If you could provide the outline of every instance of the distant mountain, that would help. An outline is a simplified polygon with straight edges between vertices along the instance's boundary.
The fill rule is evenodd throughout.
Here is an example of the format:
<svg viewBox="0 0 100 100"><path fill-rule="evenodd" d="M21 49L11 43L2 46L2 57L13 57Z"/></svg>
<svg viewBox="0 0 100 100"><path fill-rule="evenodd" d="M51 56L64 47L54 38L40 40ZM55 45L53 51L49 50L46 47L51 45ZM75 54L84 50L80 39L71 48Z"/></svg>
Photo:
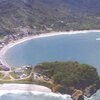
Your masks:
<svg viewBox="0 0 100 100"><path fill-rule="evenodd" d="M40 30L47 31L45 30L51 29L55 31L60 31L58 30L64 31L68 30L91 29L100 29L100 0L0 0L0 35L4 35L10 33L17 33L18 30L15 29L18 29L20 27L30 27L31 29L35 29L34 28L39 31Z"/></svg>
<svg viewBox="0 0 100 100"><path fill-rule="evenodd" d="M72 7L77 10L80 11L88 12L89 13L100 14L100 0L65 0L68 5L69 3L70 7Z"/></svg>

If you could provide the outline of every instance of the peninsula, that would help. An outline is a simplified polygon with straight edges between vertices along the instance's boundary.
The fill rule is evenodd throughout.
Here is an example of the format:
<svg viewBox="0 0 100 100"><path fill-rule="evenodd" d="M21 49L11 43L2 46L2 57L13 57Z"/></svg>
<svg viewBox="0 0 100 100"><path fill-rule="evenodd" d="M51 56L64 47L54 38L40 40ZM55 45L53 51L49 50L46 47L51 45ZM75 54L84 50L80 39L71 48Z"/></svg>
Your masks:
<svg viewBox="0 0 100 100"><path fill-rule="evenodd" d="M99 88L100 90L100 78L97 72L96 68L95 68L92 66L85 64L81 64L77 62L74 62L71 61L67 62L48 62L42 63L38 65L34 68L35 75L38 75L34 77L38 77L35 79L38 79L38 84L40 81L40 83L45 85L46 86L47 86L52 89L53 92L57 92L57 93L59 92L63 94L70 94L74 96L76 94L74 94L75 92L82 95L84 94L85 95L88 97L89 97L95 93ZM80 91L82 92L79 92Z"/></svg>

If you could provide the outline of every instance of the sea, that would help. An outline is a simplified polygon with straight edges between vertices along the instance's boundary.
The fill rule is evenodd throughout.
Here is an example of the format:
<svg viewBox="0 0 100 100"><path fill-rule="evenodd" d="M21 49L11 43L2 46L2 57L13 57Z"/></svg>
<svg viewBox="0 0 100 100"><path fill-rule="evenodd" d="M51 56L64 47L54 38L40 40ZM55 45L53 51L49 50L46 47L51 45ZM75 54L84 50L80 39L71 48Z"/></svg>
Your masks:
<svg viewBox="0 0 100 100"><path fill-rule="evenodd" d="M21 93L5 93L1 95L0 96L0 100L72 100L71 96L70 95L66 95L51 93L45 93L33 92L35 93L31 92L33 93L29 92L25 92ZM89 98L85 97L84 96L85 100L100 100L100 91L96 91L98 92L96 93L92 96Z"/></svg>
<svg viewBox="0 0 100 100"><path fill-rule="evenodd" d="M35 66L37 64L44 62L64 61L79 61L77 62L88 64L97 68L98 73L100 74L100 32L90 32L84 33L84 34L80 32L80 34L73 34L67 35L67 34L51 36L47 37L38 38L26 41L11 48L5 53L5 59L8 64L15 67L18 67L26 65L31 65ZM21 99L28 100L72 100L70 96L69 95L53 94L48 94L44 93L42 94L26 93L18 94L7 93L9 94L2 95L0 98L0 100L23 100ZM85 100L100 100L100 90L98 90L94 95L89 98L85 97Z"/></svg>

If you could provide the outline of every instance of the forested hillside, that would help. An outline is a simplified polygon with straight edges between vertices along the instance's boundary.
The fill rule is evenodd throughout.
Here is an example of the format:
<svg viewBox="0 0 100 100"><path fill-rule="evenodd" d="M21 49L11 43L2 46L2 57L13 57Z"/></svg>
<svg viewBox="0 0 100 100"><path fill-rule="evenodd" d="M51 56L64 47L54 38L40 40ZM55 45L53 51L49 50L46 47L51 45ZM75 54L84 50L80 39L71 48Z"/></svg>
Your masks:
<svg viewBox="0 0 100 100"><path fill-rule="evenodd" d="M47 77L52 80L53 84L53 88L55 88L55 90L60 92L63 93L68 93L71 89L73 87L77 89L84 90L88 87L89 89L90 87L90 94L93 94L96 90L100 89L100 78L97 72L96 68L93 67L93 66L85 64L81 64L77 62L74 62L70 61L68 62L48 62L42 63L36 66L34 69L35 72Z"/></svg>
<svg viewBox="0 0 100 100"><path fill-rule="evenodd" d="M33 30L38 31L44 31L44 32L49 30L50 31L54 30L55 31L64 31L73 30L92 29L100 29L100 0L0 0L0 35L4 35L9 34L18 33L20 28L25 28L27 27Z"/></svg>

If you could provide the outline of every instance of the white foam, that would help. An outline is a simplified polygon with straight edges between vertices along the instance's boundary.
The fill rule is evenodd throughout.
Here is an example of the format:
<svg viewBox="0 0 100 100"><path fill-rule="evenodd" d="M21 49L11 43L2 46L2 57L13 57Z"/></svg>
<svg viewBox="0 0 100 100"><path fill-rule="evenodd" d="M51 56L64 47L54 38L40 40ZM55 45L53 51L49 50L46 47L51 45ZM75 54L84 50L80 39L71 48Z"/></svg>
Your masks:
<svg viewBox="0 0 100 100"><path fill-rule="evenodd" d="M40 92L34 91L36 92L32 91L22 91L18 90L20 91L16 90L18 91L14 90L9 91L7 90L1 90L0 92L0 96L1 96L9 94L13 94L11 95L15 94L19 95L17 94L24 94L29 95L31 92L35 97L35 95L38 96L43 95L45 97L52 97L59 98L63 98L63 100L72 100L70 95L65 95L53 93L48 93Z"/></svg>

